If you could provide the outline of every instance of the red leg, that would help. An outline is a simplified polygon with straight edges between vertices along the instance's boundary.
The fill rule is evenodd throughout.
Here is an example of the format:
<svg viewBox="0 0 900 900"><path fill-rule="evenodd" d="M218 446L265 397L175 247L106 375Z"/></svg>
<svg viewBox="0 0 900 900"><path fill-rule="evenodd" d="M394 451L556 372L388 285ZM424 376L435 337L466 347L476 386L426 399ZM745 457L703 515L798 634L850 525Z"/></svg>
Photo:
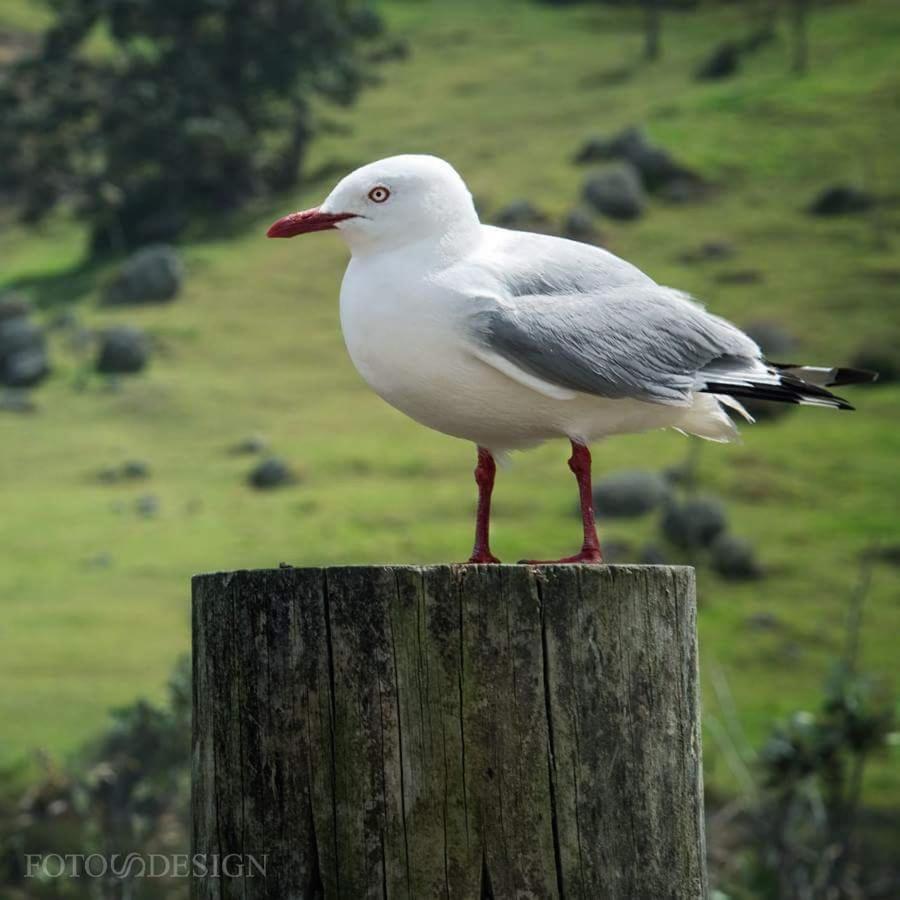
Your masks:
<svg viewBox="0 0 900 900"><path fill-rule="evenodd" d="M476 564L500 563L500 561L490 552L489 543L490 508L496 470L496 464L489 450L479 446L478 450L477 465L474 472L479 494L476 515L475 541L472 554L467 563Z"/></svg>
<svg viewBox="0 0 900 900"><path fill-rule="evenodd" d="M589 449L584 445L572 441L572 455L567 463L576 478L578 485L583 527L583 542L581 551L573 556L551 561L525 560L526 564L563 563L602 563L602 554L595 525L591 479L591 457Z"/></svg>

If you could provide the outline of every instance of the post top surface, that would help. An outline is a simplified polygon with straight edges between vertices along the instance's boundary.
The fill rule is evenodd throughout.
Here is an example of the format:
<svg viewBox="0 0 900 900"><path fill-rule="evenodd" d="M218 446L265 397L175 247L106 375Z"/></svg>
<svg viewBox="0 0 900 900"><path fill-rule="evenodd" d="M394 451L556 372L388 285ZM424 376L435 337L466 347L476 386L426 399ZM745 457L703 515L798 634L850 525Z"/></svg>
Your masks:
<svg viewBox="0 0 900 900"><path fill-rule="evenodd" d="M264 578L293 573L299 574L346 573L360 574L365 572L380 573L387 571L420 574L445 572L450 574L522 571L534 573L597 572L621 576L668 572L675 574L693 572L694 567L679 565L610 564L575 564L567 563L534 565L522 564L499 564L481 565L459 564L427 564L419 565L397 564L370 564L319 566L294 566L286 564L271 568L224 570L198 573L193 576L194 581L239 577L244 578Z"/></svg>

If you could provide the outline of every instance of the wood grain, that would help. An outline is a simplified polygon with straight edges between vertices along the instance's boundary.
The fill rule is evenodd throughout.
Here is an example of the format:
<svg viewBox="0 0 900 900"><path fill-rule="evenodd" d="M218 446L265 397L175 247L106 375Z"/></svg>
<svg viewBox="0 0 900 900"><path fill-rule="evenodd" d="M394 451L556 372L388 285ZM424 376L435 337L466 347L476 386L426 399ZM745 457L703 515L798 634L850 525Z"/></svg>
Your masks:
<svg viewBox="0 0 900 900"><path fill-rule="evenodd" d="M261 570L197 576L193 581L194 699L193 776L193 853L220 860L232 854L231 877L210 871L193 881L194 898L533 898L703 898L706 893L694 582L689 568L625 566L440 566Z"/></svg>

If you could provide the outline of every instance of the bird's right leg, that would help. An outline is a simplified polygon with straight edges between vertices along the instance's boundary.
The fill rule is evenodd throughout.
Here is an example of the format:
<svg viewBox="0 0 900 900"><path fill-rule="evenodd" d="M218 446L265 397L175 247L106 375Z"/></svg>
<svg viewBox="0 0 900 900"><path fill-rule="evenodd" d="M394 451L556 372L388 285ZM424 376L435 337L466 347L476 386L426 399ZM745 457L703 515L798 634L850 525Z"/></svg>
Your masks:
<svg viewBox="0 0 900 900"><path fill-rule="evenodd" d="M496 471L496 463L490 451L483 447L478 447L477 463L474 473L479 495L476 516L475 540L472 554L467 563L472 564L495 564L501 562L490 552L489 541L490 509Z"/></svg>
<svg viewBox="0 0 900 900"><path fill-rule="evenodd" d="M598 564L603 562L602 554L596 531L593 504L591 477L592 460L588 446L571 440L572 454L568 462L569 467L575 476L578 484L583 528L583 544L581 550L575 555L556 560L521 560L523 564L534 565L557 564Z"/></svg>

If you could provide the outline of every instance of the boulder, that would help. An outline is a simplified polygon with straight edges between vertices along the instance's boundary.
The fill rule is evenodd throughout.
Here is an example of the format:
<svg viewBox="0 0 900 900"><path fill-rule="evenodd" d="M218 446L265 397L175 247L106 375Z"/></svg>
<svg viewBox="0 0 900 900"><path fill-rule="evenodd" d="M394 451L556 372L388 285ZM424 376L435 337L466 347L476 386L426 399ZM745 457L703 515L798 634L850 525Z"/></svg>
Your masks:
<svg viewBox="0 0 900 900"><path fill-rule="evenodd" d="M276 457L268 457L252 469L248 477L249 484L256 489L266 490L291 484L296 481L296 477L286 462Z"/></svg>
<svg viewBox="0 0 900 900"><path fill-rule="evenodd" d="M135 510L141 517L148 518L152 518L159 514L160 505L159 498L154 495L143 495L137 499L135 506Z"/></svg>
<svg viewBox="0 0 900 900"><path fill-rule="evenodd" d="M875 385L882 385L897 382L900 378L900 342L879 336L874 336L865 340L858 348L851 358L851 366L872 371L879 373Z"/></svg>
<svg viewBox="0 0 900 900"><path fill-rule="evenodd" d="M689 264L717 261L732 258L735 253L735 248L730 242L723 240L711 240L703 243L691 250L686 251L679 256L679 261Z"/></svg>
<svg viewBox="0 0 900 900"><path fill-rule="evenodd" d="M28 302L19 294L11 290L0 295L0 321L13 318L28 317L31 312L31 308Z"/></svg>
<svg viewBox="0 0 900 900"><path fill-rule="evenodd" d="M631 134L622 145L619 156L632 164L639 172L644 186L651 192L677 182L699 181L698 177L677 162L667 150L651 144L642 131L636 131Z"/></svg>
<svg viewBox="0 0 900 900"><path fill-rule="evenodd" d="M150 477L150 466L145 461L133 459L131 460L126 460L122 465L120 470L124 480L140 480Z"/></svg>
<svg viewBox="0 0 900 900"><path fill-rule="evenodd" d="M764 611L749 615L745 620L745 624L752 629L762 631L775 631L782 629L782 623L779 617L775 613Z"/></svg>
<svg viewBox="0 0 900 900"><path fill-rule="evenodd" d="M54 314L47 324L47 330L68 333L81 330L81 323L77 314L73 310L65 309Z"/></svg>
<svg viewBox="0 0 900 900"><path fill-rule="evenodd" d="M900 543L888 543L890 544L876 545L871 547L863 553L865 558L875 560L896 567L900 567Z"/></svg>
<svg viewBox="0 0 900 900"><path fill-rule="evenodd" d="M830 216L850 214L865 211L874 206L874 198L868 193L860 189L847 185L835 185L825 189L813 200L808 209L811 214L819 216Z"/></svg>
<svg viewBox="0 0 900 900"><path fill-rule="evenodd" d="M565 216L562 223L562 232L564 236L570 239L587 243L594 243L599 239L600 235L590 211L581 207L577 207L569 211Z"/></svg>
<svg viewBox="0 0 900 900"><path fill-rule="evenodd" d="M740 61L740 47L736 43L728 41L717 45L710 54L697 69L695 75L698 80L715 80L731 76L738 70Z"/></svg>
<svg viewBox="0 0 900 900"><path fill-rule="evenodd" d="M106 374L128 374L140 372L145 368L149 361L151 353L150 341L145 333L139 329L128 326L117 326L101 332L95 365L96 371Z"/></svg>
<svg viewBox="0 0 900 900"><path fill-rule="evenodd" d="M30 307L16 295L6 295L0 302L0 384L13 388L32 387L49 375L50 367L44 331L30 318Z"/></svg>
<svg viewBox="0 0 900 900"><path fill-rule="evenodd" d="M644 546L639 553L638 562L644 565L668 565L670 561L664 550L657 545L652 543Z"/></svg>
<svg viewBox="0 0 900 900"><path fill-rule="evenodd" d="M409 42L401 38L394 38L392 39L384 40L380 45L374 48L367 54L367 58L370 63L382 63L406 60L411 55L411 48Z"/></svg>
<svg viewBox="0 0 900 900"><path fill-rule="evenodd" d="M758 562L753 548L750 542L742 538L723 532L718 535L709 547L711 565L713 569L725 578L731 580L753 580L762 577L763 572Z"/></svg>
<svg viewBox="0 0 900 900"><path fill-rule="evenodd" d="M759 270L751 269L738 269L718 273L715 277L716 282L723 284L738 285L752 285L761 283L764 279L763 275Z"/></svg>
<svg viewBox="0 0 900 900"><path fill-rule="evenodd" d="M383 19L373 7L361 7L346 13L347 26L352 33L364 39L371 39L382 35L385 30L385 24Z"/></svg>
<svg viewBox="0 0 900 900"><path fill-rule="evenodd" d="M600 518L635 517L648 513L662 505L670 496L670 489L665 479L659 473L643 470L625 470L611 474L594 485L593 495L596 512Z"/></svg>
<svg viewBox="0 0 900 900"><path fill-rule="evenodd" d="M175 298L181 289L184 279L184 270L178 254L170 245L153 245L144 248L131 255L122 265L104 291L103 302L109 305L130 305L166 302Z"/></svg>
<svg viewBox="0 0 900 900"><path fill-rule="evenodd" d="M658 191L659 197L668 203L680 205L699 202L707 197L709 193L709 188L698 176L691 174L676 177L661 185Z"/></svg>
<svg viewBox="0 0 900 900"><path fill-rule="evenodd" d="M625 564L633 561L634 558L632 545L628 541L615 538L611 538L602 542L601 550L604 562L608 564Z"/></svg>
<svg viewBox="0 0 900 900"><path fill-rule="evenodd" d="M798 344L797 338L780 324L771 320L755 320L746 324L743 328L744 332L759 345L763 353L767 358L780 362L790 361L791 356L797 348Z"/></svg>
<svg viewBox="0 0 900 900"><path fill-rule="evenodd" d="M263 436L255 434L250 435L233 445L230 449L231 453L237 455L245 455L258 454L264 452L268 449L268 442Z"/></svg>
<svg viewBox="0 0 900 900"><path fill-rule="evenodd" d="M670 503L665 509L661 523L663 534L673 544L684 549L695 549L709 546L727 528L727 517L722 503L715 498L702 496L689 499L682 503Z"/></svg>
<svg viewBox="0 0 900 900"><path fill-rule="evenodd" d="M518 199L511 202L499 210L495 217L496 224L508 228L529 230L545 226L548 220L546 215L527 199Z"/></svg>
<svg viewBox="0 0 900 900"><path fill-rule="evenodd" d="M595 172L586 179L583 188L584 199L597 211L611 218L622 220L632 220L641 216L645 210L646 200L640 178L635 168L626 162L617 166Z"/></svg>
<svg viewBox="0 0 900 900"><path fill-rule="evenodd" d="M577 164L586 164L607 161L616 157L616 143L617 137L612 138L599 136L592 136L587 139L573 157L573 162Z"/></svg>
<svg viewBox="0 0 900 900"><path fill-rule="evenodd" d="M0 411L18 413L32 413L36 411L37 407L32 398L29 391L17 389L10 389L0 392Z"/></svg>
<svg viewBox="0 0 900 900"><path fill-rule="evenodd" d="M631 126L608 138L594 137L589 139L576 155L575 162L582 163L619 159L632 165L639 173L643 186L652 193L668 185L693 186L703 184L699 176L676 161L668 151L652 143L644 130L636 126Z"/></svg>
<svg viewBox="0 0 900 900"><path fill-rule="evenodd" d="M100 482L109 484L127 481L143 480L150 476L150 467L146 462L139 460L128 460L118 466L106 468L99 471L97 477Z"/></svg>

